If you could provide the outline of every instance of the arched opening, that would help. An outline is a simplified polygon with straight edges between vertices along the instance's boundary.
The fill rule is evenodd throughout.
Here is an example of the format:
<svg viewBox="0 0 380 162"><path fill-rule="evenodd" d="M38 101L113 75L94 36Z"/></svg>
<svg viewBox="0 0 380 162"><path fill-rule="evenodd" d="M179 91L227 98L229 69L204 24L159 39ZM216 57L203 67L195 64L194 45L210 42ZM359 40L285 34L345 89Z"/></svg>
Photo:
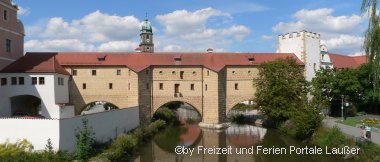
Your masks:
<svg viewBox="0 0 380 162"><path fill-rule="evenodd" d="M180 101L172 101L167 103L166 103L161 106L157 109L153 115L153 120L161 119L166 121L167 122L171 122L175 120L177 120L181 123L183 124L188 123L199 123L202 119L201 115L194 106L186 102Z"/></svg>
<svg viewBox="0 0 380 162"><path fill-rule="evenodd" d="M154 139L155 143L161 148L170 152L173 152L176 146L195 147L199 143L202 136L202 131L197 124L201 121L201 116L195 107L188 103L181 101L173 101L165 104L159 107L156 111L153 116L153 120L161 119L166 121L170 123L174 123L171 121L175 120L179 125L175 126L167 127L164 131L157 134Z"/></svg>
<svg viewBox="0 0 380 162"><path fill-rule="evenodd" d="M253 122L261 116L261 112L259 111L259 107L256 102L255 102L252 100L245 100L247 101L242 101L237 103L228 111L227 112L227 118L232 122L238 123L245 122Z"/></svg>
<svg viewBox="0 0 380 162"><path fill-rule="evenodd" d="M37 97L30 95L22 95L18 96L15 96L10 98L11 102L11 112L12 116L29 116L40 117L41 105L41 99Z"/></svg>
<svg viewBox="0 0 380 162"><path fill-rule="evenodd" d="M106 101L95 101L87 104L82 108L82 112L81 113L82 115L86 114L90 114L95 113L107 111L115 109L120 109L116 105Z"/></svg>

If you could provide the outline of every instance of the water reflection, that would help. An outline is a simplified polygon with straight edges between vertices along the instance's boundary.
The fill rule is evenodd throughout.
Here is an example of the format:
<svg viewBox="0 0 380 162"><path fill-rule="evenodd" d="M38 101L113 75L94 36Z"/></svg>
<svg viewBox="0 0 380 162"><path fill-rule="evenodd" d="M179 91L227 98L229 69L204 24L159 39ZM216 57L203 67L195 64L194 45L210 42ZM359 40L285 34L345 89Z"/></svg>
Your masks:
<svg viewBox="0 0 380 162"><path fill-rule="evenodd" d="M238 147L245 147L245 148L257 145L263 140L265 135L267 131L267 129L250 125L231 125L230 127L225 130L227 137L228 142L232 144L233 146Z"/></svg>
<svg viewBox="0 0 380 162"><path fill-rule="evenodd" d="M250 125L231 125L228 129L220 131L200 129L197 124L186 124L179 127L170 127L159 133L154 138L154 139L138 150L138 157L132 161L151 162L180 162L184 161L199 162L226 162L230 161L237 162L253 162L275 162L279 161L290 162L302 162L306 161L310 162L329 161L339 162L344 160L332 156L322 155L272 155L256 154L256 150L251 154L237 154L232 150L232 154L212 155L208 153L198 152L200 147L209 148L230 148L233 150L244 148L254 148L258 145L265 147L286 147L290 146L303 147L305 144L277 133L277 130L263 128ZM188 154L184 155L177 155L174 151L177 146L184 146L184 148L189 148L194 149L193 155Z"/></svg>

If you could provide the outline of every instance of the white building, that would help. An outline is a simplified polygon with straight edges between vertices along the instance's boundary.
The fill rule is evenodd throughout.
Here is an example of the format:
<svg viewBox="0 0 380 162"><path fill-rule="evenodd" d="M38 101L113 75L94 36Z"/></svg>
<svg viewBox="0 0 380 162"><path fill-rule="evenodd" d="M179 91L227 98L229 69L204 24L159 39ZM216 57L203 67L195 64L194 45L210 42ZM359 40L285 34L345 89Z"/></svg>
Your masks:
<svg viewBox="0 0 380 162"><path fill-rule="evenodd" d="M307 81L311 81L311 79L315 76L316 70L317 72L320 68L321 63L320 58L321 51L320 48L320 34L310 32L306 31L300 31L302 32L298 32L288 33L284 35L279 35L278 38L278 52L281 53L294 53L305 65L305 76Z"/></svg>

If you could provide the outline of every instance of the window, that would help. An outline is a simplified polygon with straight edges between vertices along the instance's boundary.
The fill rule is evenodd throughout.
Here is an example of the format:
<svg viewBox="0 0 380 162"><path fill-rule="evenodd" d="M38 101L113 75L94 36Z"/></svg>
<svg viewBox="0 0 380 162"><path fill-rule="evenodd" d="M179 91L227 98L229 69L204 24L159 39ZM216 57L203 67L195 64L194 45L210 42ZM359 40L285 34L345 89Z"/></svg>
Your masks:
<svg viewBox="0 0 380 162"><path fill-rule="evenodd" d="M190 87L191 90L194 90L194 84L191 84Z"/></svg>
<svg viewBox="0 0 380 162"><path fill-rule="evenodd" d="M130 83L128 83L128 90L130 90Z"/></svg>
<svg viewBox="0 0 380 162"><path fill-rule="evenodd" d="M113 83L109 83L109 89L113 89Z"/></svg>
<svg viewBox="0 0 380 162"><path fill-rule="evenodd" d="M17 85L17 77L11 77L11 85Z"/></svg>
<svg viewBox="0 0 380 162"><path fill-rule="evenodd" d="M195 75L196 75L196 72L194 70L192 74Z"/></svg>
<svg viewBox="0 0 380 162"><path fill-rule="evenodd" d="M1 84L2 86L7 85L7 78L1 78Z"/></svg>
<svg viewBox="0 0 380 162"><path fill-rule="evenodd" d="M128 73L129 76L131 74L131 70L129 68Z"/></svg>
<svg viewBox="0 0 380 162"><path fill-rule="evenodd" d="M179 88L180 84L175 84L175 93L179 93Z"/></svg>
<svg viewBox="0 0 380 162"><path fill-rule="evenodd" d="M4 20L7 20L8 19L8 15L7 10L4 10L3 12L3 16Z"/></svg>
<svg viewBox="0 0 380 162"><path fill-rule="evenodd" d="M235 90L238 90L238 83L235 83Z"/></svg>
<svg viewBox="0 0 380 162"><path fill-rule="evenodd" d="M75 76L77 75L77 70L72 70L72 75Z"/></svg>
<svg viewBox="0 0 380 162"><path fill-rule="evenodd" d="M58 85L64 85L64 78L58 77Z"/></svg>
<svg viewBox="0 0 380 162"><path fill-rule="evenodd" d="M149 70L146 70L146 74L148 75L149 74Z"/></svg>
<svg viewBox="0 0 380 162"><path fill-rule="evenodd" d="M96 76L96 70L92 70L92 75L95 76Z"/></svg>
<svg viewBox="0 0 380 162"><path fill-rule="evenodd" d="M39 85L44 85L45 84L45 80L44 77L39 77Z"/></svg>
<svg viewBox="0 0 380 162"><path fill-rule="evenodd" d="M24 77L20 77L18 78L19 80L19 85L24 85Z"/></svg>
<svg viewBox="0 0 380 162"><path fill-rule="evenodd" d="M82 89L86 89L86 83L83 83L82 85Z"/></svg>
<svg viewBox="0 0 380 162"><path fill-rule="evenodd" d="M37 83L37 77L32 77L32 85L36 85Z"/></svg>
<svg viewBox="0 0 380 162"><path fill-rule="evenodd" d="M117 68L116 75L121 75L121 71L122 70L118 69Z"/></svg>
<svg viewBox="0 0 380 162"><path fill-rule="evenodd" d="M162 75L163 73L163 71L159 71L159 74Z"/></svg>
<svg viewBox="0 0 380 162"><path fill-rule="evenodd" d="M159 83L159 89L162 90L163 90L163 83Z"/></svg>
<svg viewBox="0 0 380 162"><path fill-rule="evenodd" d="M180 79L183 79L184 71L180 71Z"/></svg>
<svg viewBox="0 0 380 162"><path fill-rule="evenodd" d="M249 69L248 74L251 74L251 71Z"/></svg>
<svg viewBox="0 0 380 162"><path fill-rule="evenodd" d="M146 89L149 89L149 83L146 83Z"/></svg>
<svg viewBox="0 0 380 162"><path fill-rule="evenodd" d="M9 52L7 53L11 52L11 40L10 39L6 39L6 49L5 47L6 51L7 52Z"/></svg>
<svg viewBox="0 0 380 162"><path fill-rule="evenodd" d="M208 87L206 83L205 86L205 91L207 91Z"/></svg>
<svg viewBox="0 0 380 162"><path fill-rule="evenodd" d="M232 71L232 74L235 74L235 71Z"/></svg>
<svg viewBox="0 0 380 162"><path fill-rule="evenodd" d="M172 74L175 75L175 71L172 71Z"/></svg>
<svg viewBox="0 0 380 162"><path fill-rule="evenodd" d="M207 71L207 76L209 76L209 71Z"/></svg>

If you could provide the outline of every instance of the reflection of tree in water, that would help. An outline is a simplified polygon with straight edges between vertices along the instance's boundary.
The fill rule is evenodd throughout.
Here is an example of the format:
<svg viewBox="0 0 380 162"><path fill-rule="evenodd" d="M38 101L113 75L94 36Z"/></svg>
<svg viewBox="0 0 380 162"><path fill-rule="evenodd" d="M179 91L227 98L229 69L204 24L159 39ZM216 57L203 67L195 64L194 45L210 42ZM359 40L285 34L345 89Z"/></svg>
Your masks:
<svg viewBox="0 0 380 162"><path fill-rule="evenodd" d="M200 141L202 136L202 132L201 132L198 126L195 125L199 130L200 131L194 132L190 132L195 130L193 129L192 129L194 125L186 125L185 126L177 127L170 127L166 128L163 132L161 132L154 136L154 143L162 149L168 152L174 152L175 147L178 146L193 147L197 145Z"/></svg>

